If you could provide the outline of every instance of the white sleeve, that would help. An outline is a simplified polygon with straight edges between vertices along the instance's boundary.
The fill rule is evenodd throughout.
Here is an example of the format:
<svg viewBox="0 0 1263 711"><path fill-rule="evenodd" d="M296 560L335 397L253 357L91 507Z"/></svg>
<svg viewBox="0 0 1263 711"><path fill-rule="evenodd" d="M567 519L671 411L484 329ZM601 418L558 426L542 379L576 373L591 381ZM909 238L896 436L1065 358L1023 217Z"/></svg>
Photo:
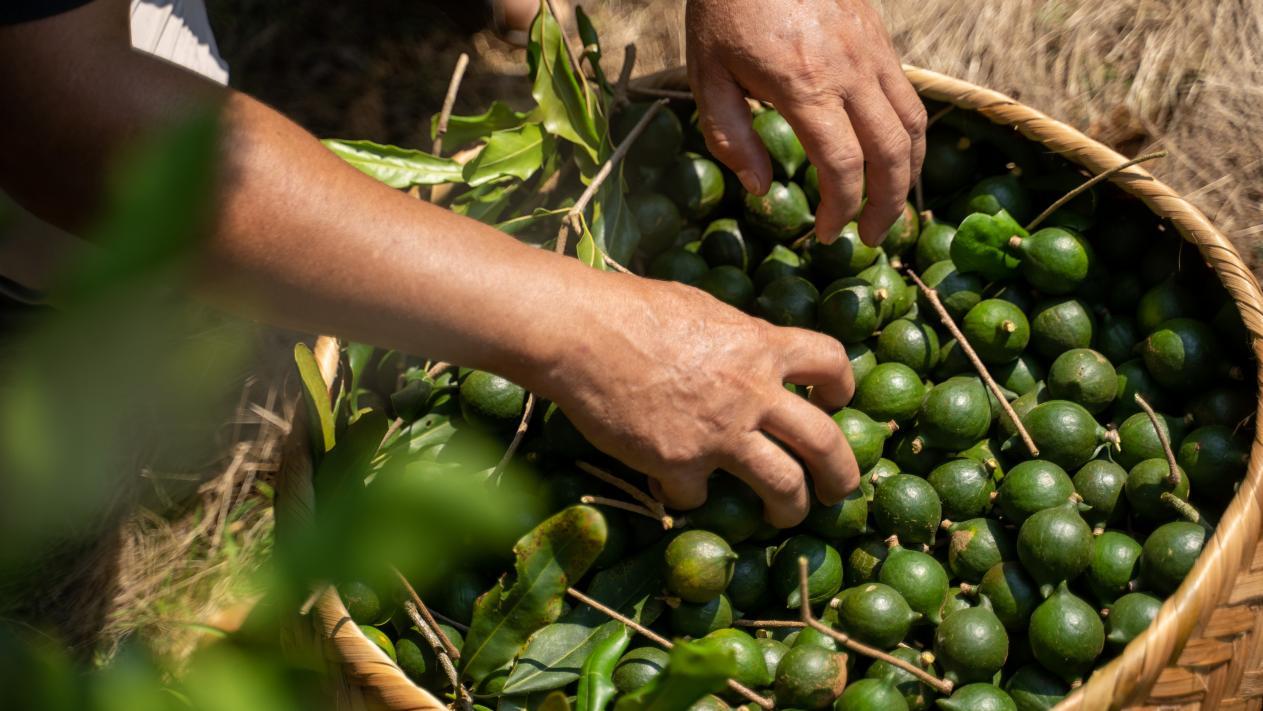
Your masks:
<svg viewBox="0 0 1263 711"><path fill-rule="evenodd" d="M203 0L132 0L130 17L132 44L136 48L184 67L221 84L228 83L228 65L219 54Z"/></svg>

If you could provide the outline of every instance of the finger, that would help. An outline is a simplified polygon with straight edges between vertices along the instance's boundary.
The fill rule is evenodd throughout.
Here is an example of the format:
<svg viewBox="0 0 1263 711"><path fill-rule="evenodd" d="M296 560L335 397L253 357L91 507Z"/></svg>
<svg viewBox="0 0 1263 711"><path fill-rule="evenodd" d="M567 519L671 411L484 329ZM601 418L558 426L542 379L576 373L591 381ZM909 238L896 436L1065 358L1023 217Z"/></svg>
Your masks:
<svg viewBox="0 0 1263 711"><path fill-rule="evenodd" d="M833 242L847 223L859 212L864 184L863 172L864 156L847 114L846 107L840 97L820 96L806 100L797 99L775 102L799 138L811 162L817 168L821 199L816 215L815 230L817 240L827 244Z"/></svg>
<svg viewBox="0 0 1263 711"><path fill-rule="evenodd" d="M817 497L826 505L832 505L842 500L858 486L860 474L856 460L845 437L835 422L823 410L786 391L768 412L763 423L764 430L790 447L806 464L810 471Z"/></svg>
<svg viewBox="0 0 1263 711"><path fill-rule="evenodd" d="M842 344L833 337L802 329L783 329L788 341L780 348L783 360L783 377L785 381L799 385L812 385L811 400L827 410L835 410L848 404L855 393L855 384L850 361Z"/></svg>
<svg viewBox="0 0 1263 711"><path fill-rule="evenodd" d="M764 502L764 519L777 528L789 528L803 522L810 507L810 499L802 468L790 455L770 440L761 432L751 432L740 440L725 468L751 487Z"/></svg>
<svg viewBox="0 0 1263 711"><path fill-rule="evenodd" d="M903 210L911 180L910 166L911 142L908 132L883 92L872 90L853 106L850 115L866 161L868 193L866 203L858 224L861 241L874 247L883 240L886 232Z"/></svg>
<svg viewBox="0 0 1263 711"><path fill-rule="evenodd" d="M667 507L679 510L689 510L699 507L706 501L708 488L707 484L709 472L679 472L667 474L657 475L649 479L651 493Z"/></svg>
<svg viewBox="0 0 1263 711"><path fill-rule="evenodd" d="M761 196L768 190L772 177L772 168L769 154L753 128L751 112L741 87L731 75L719 65L708 64L706 69L699 69L699 79L692 82L699 112L699 125L709 151L735 173L747 191Z"/></svg>
<svg viewBox="0 0 1263 711"><path fill-rule="evenodd" d="M910 169L910 180L915 182L920 172L925 157L927 116L924 105L901 69L897 68L880 77L880 83L886 95L908 134L911 142L911 150L909 159Z"/></svg>

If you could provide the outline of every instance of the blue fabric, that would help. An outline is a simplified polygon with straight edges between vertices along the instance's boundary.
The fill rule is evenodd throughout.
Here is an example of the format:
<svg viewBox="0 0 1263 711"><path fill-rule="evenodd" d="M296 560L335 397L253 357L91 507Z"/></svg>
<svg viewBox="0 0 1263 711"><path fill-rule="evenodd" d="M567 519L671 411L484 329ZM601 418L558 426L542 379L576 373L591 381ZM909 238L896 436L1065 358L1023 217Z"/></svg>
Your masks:
<svg viewBox="0 0 1263 711"><path fill-rule="evenodd" d="M92 0L3 0L0 4L0 25L9 25L42 19L66 12L87 4Z"/></svg>

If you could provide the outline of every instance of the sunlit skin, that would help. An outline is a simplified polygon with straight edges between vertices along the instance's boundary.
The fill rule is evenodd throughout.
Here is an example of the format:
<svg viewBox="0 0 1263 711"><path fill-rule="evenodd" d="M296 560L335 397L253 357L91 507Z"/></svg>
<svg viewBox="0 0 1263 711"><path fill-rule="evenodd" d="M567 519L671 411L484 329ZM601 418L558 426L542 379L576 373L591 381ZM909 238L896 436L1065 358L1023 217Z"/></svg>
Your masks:
<svg viewBox="0 0 1263 711"><path fill-rule="evenodd" d="M846 404L855 390L845 350L835 339L813 332L775 327L736 311L692 287L597 271L376 183L331 155L307 132L261 103L130 48L127 0L101 0L66 14L0 29L0 187L42 218L73 230L90 221L100 203L111 165L127 147L154 130L211 106L220 112L222 130L221 178L202 258L199 295L223 307L274 324L366 342L499 373L558 403L592 443L653 478L668 505L686 509L704 502L709 472L721 467L743 478L764 498L766 519L783 527L801 522L810 504L802 460L822 502L837 502L857 486L859 473L845 440L824 410ZM847 129L843 98L866 154L884 158L869 166L870 204L862 223L870 240L893 220L920 159L920 120L901 97L915 99L875 18L863 3L693 0L689 7L690 55L709 142L719 157L761 189L770 181L770 167L735 88L738 84L773 102L789 117L821 170L823 231L840 227L858 205L859 154ZM872 140L897 133L904 153L869 151ZM811 403L783 389L785 381L814 386Z"/></svg>
<svg viewBox="0 0 1263 711"><path fill-rule="evenodd" d="M689 0L687 7L687 63L708 148L738 175L748 191L764 193L772 178L770 158L752 128L746 95L772 103L789 121L819 173L821 203L816 214L816 234L822 241L832 241L859 211L866 175L869 197L858 224L862 241L876 246L902 209L925 154L926 110L906 78L876 11L862 0Z"/></svg>

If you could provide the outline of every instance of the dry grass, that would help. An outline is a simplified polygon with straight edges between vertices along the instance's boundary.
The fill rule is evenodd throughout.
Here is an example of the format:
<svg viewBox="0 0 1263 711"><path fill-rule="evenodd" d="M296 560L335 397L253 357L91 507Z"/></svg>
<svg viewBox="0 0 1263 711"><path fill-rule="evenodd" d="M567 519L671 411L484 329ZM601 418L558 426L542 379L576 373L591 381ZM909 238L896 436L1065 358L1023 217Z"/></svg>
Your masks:
<svg viewBox="0 0 1263 711"><path fill-rule="evenodd" d="M1032 0L888 0L878 3L904 60L1005 92L1070 123L1128 154L1163 148L1171 153L1150 170L1191 198L1236 241L1250 264L1263 265L1263 142L1258 129L1263 110L1263 2L1205 0L1180 3L1139 0L1065 2ZM222 49L233 68L234 83L272 104L320 135L343 135L427 147L429 116L439 107L456 54L466 50L475 56L456 108L460 112L478 111L493 98L524 102L522 53L485 34L467 35L449 14L452 4L332 3L318 7L267 3L262 0L211 0L209 5ZM246 575L269 551L271 518L259 504L256 483L275 462L275 441L282 430L246 408L256 433L230 440L224 475L201 486L199 505L183 518L169 520L141 512L126 529L121 592L109 617L108 640L137 633L177 661L200 637L191 621L204 622L251 595ZM638 74L674 66L683 61L682 0L587 0L602 32L612 74L617 72L622 46L634 40L639 48Z"/></svg>
<svg viewBox="0 0 1263 711"><path fill-rule="evenodd" d="M1128 155L1166 149L1171 157L1148 166L1157 176L1188 196L1237 243L1246 258L1256 269L1263 264L1263 144L1259 120L1263 115L1263 2L1207 0L1177 3L1154 0L977 0L887 0L876 2L903 60L998 90L1071 124ZM683 56L683 3L679 0L607 0L583 2L602 20L607 45L617 48L630 41L638 42L641 72L679 65Z"/></svg>
<svg viewBox="0 0 1263 711"><path fill-rule="evenodd" d="M217 470L187 474L143 472L154 500L134 513L119 532L113 597L97 639L97 658L107 660L122 641L136 635L175 672L194 649L217 629L234 629L252 602L261 594L255 574L271 555L273 524L271 501L273 473L278 469L281 440L288 431L292 401L281 396L281 386L253 377L244 387L234 418L226 424L224 456ZM170 483L177 489L187 480L200 481L191 502L172 501L163 492ZM174 509L183 514L159 513Z"/></svg>

